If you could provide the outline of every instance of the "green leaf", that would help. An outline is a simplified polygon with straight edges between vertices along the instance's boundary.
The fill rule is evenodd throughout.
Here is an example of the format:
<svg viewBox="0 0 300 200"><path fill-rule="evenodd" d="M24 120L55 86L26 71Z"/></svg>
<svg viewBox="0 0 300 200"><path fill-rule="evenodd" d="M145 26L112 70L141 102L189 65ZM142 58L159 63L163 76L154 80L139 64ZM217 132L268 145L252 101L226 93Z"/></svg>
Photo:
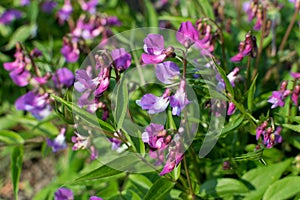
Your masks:
<svg viewBox="0 0 300 200"><path fill-rule="evenodd" d="M253 189L253 190L248 193L245 197L245 199L261 199L268 186L270 185L280 178L282 174L286 169L286 168L290 166L291 162L291 160L286 160L286 161L276 164L271 165L264 167L259 167L251 170L242 176L242 180L247 181Z"/></svg>
<svg viewBox="0 0 300 200"><path fill-rule="evenodd" d="M149 19L148 23L150 27L158 27L158 19L156 11L153 6L151 2L148 0L144 0L147 16L148 21Z"/></svg>
<svg viewBox="0 0 300 200"><path fill-rule="evenodd" d="M6 50L10 50L11 49L15 46L17 42L23 42L30 37L31 34L35 27L35 25L24 25L15 30L15 31L11 37L8 43L5 47Z"/></svg>
<svg viewBox="0 0 300 200"><path fill-rule="evenodd" d="M104 178L112 176L118 174L123 173L121 172L126 171L133 166L139 162L141 160L137 157L133 157L132 155L123 155L125 156L120 155L120 157L104 165L81 176L77 178L73 181L70 183L74 184L73 183L77 184L82 182L87 181ZM114 166L114 168L113 168L109 166Z"/></svg>
<svg viewBox="0 0 300 200"><path fill-rule="evenodd" d="M287 128L293 131L300 133L300 126L298 125L284 124L281 125L285 128Z"/></svg>
<svg viewBox="0 0 300 200"><path fill-rule="evenodd" d="M283 179L277 181L268 187L268 188L263 197L263 200L271 200L284 199L288 199L294 196L298 193L300 192L300 188L299 185L300 181L300 177L298 176L290 176L292 177L287 177Z"/></svg>
<svg viewBox="0 0 300 200"><path fill-rule="evenodd" d="M17 145L22 144L24 143L24 139L17 133L9 130L0 130L0 141L1 141L9 145Z"/></svg>
<svg viewBox="0 0 300 200"><path fill-rule="evenodd" d="M104 121L100 119L99 119L94 115L80 108L76 105L71 102L68 102L60 97L56 96L52 94L51 96L57 101L61 103L67 107L70 111L72 111L77 114L83 119L87 122L97 127L100 125L100 127L108 131L110 131L115 132L114 128L111 125Z"/></svg>
<svg viewBox="0 0 300 200"><path fill-rule="evenodd" d="M248 99L247 97L248 110L251 112L253 109L253 105L254 95L256 88L256 82L258 75L256 75L248 91Z"/></svg>
<svg viewBox="0 0 300 200"><path fill-rule="evenodd" d="M258 160L262 159L262 156L264 149L261 148L260 150L254 152L250 152L246 154L242 154L241 156L235 157L234 158L235 161L239 161L252 160Z"/></svg>
<svg viewBox="0 0 300 200"><path fill-rule="evenodd" d="M112 99L113 99L113 102L115 102L114 115L115 120L117 124L117 129L121 129L125 118L128 107L128 102L129 104L128 97L128 92L126 78L122 78L118 84L117 85L116 93L115 94Z"/></svg>
<svg viewBox="0 0 300 200"><path fill-rule="evenodd" d="M241 125L244 119L244 115L238 114L236 115L235 115L230 118L230 122L227 124L225 126L222 130L222 134L221 132L222 137L224 137L229 133L234 130Z"/></svg>
<svg viewBox="0 0 300 200"><path fill-rule="evenodd" d="M214 15L213 10L211 4L208 0L197 0L197 1L200 5L202 9L201 10L205 16L206 17L210 17L208 18L214 19Z"/></svg>
<svg viewBox="0 0 300 200"><path fill-rule="evenodd" d="M11 167L12 179L14 195L16 200L18 200L18 199L19 181L22 167L23 153L23 146L19 147L15 147L13 150L11 158Z"/></svg>
<svg viewBox="0 0 300 200"><path fill-rule="evenodd" d="M146 194L144 198L142 199L147 200L159 200L164 199L169 193L170 191L174 186L176 184L164 178L161 178L157 180Z"/></svg>
<svg viewBox="0 0 300 200"><path fill-rule="evenodd" d="M212 196L215 197L222 197L230 195L234 195L248 192L249 190L247 186L242 182L238 180L230 178L221 178L219 179L212 179L205 182L202 185L199 192L202 197Z"/></svg>

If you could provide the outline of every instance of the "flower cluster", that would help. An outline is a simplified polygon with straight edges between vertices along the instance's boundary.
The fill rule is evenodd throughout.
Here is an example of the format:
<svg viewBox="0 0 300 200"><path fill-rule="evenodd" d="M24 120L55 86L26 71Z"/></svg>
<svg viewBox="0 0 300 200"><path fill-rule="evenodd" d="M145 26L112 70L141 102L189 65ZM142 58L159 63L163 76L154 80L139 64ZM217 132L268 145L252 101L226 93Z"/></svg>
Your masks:
<svg viewBox="0 0 300 200"><path fill-rule="evenodd" d="M112 33L109 27L112 26L117 26L121 25L120 21L114 16L107 17L101 16L96 13L96 6L98 5L98 1L92 0L88 1L81 0L79 3L83 11L88 12L88 14L85 13L80 15L76 22L74 27L72 23L69 23L70 29L72 31L63 38L63 46L61 50L62 55L65 57L66 61L71 63L76 62L79 58L81 52L87 52L86 40L91 40L97 37L102 33L102 43L104 43L108 37L112 35ZM66 21L70 20L73 9L72 5L70 0L65 0L63 7L58 11L58 17L61 24Z"/></svg>
<svg viewBox="0 0 300 200"><path fill-rule="evenodd" d="M280 133L282 129L279 125L276 129L275 131L271 126L268 126L268 121L265 121L257 127L256 132L256 140L259 140L261 137L262 135L263 140L263 144L268 148L272 148L274 145L282 142L282 137L280 134Z"/></svg>
<svg viewBox="0 0 300 200"><path fill-rule="evenodd" d="M11 62L7 62L3 64L4 68L5 69L10 72L10 76L16 85L23 87L28 85L32 86L32 90L28 92L16 100L16 110L24 110L30 112L36 119L40 120L48 116L51 112L51 101L49 93L46 90L46 86L51 90L56 90L60 91L64 88L68 88L72 86L74 82L74 75L69 69L65 68L61 68L54 72L46 72L42 75L41 69L37 66L34 59L43 55L39 50L35 49L28 53L22 48L20 44L16 45L15 61Z"/></svg>
<svg viewBox="0 0 300 200"><path fill-rule="evenodd" d="M99 71L98 75L93 73L93 67L89 65L85 70L83 69L77 70L75 75L76 79L74 86L77 91L82 94L78 101L78 105L81 107L86 107L89 112L93 113L99 108L103 109L103 114L102 119L105 120L108 114L106 106L100 99L102 95L109 87L111 75L111 70L114 69L117 76L121 73L128 69L131 64L131 55L123 48L115 49L110 52L106 51L101 52L95 56L96 65L94 66L95 70L94 71Z"/></svg>
<svg viewBox="0 0 300 200"><path fill-rule="evenodd" d="M257 47L256 41L256 37L251 34L251 32L250 32L246 34L245 39L244 41L240 42L239 47L239 53L238 53L230 59L233 62L240 62L245 56L249 55L253 58L254 57L256 57Z"/></svg>

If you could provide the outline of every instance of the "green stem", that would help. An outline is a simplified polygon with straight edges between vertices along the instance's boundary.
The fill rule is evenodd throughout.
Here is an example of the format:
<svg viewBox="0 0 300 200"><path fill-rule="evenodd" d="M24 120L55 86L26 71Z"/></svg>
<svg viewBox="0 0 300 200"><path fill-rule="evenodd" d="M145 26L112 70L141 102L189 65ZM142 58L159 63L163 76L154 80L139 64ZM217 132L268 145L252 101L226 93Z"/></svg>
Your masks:
<svg viewBox="0 0 300 200"><path fill-rule="evenodd" d="M298 6L295 10L295 11L289 25L287 30L281 43L279 48L279 52L283 50L288 38L293 26L294 26L294 24L296 20L299 10L299 8Z"/></svg>
<svg viewBox="0 0 300 200"><path fill-rule="evenodd" d="M188 168L187 165L186 159L184 155L183 162L184 160L184 166L186 174L189 187L189 191L190 195L192 195L193 198L194 196L194 194L191 181Z"/></svg>

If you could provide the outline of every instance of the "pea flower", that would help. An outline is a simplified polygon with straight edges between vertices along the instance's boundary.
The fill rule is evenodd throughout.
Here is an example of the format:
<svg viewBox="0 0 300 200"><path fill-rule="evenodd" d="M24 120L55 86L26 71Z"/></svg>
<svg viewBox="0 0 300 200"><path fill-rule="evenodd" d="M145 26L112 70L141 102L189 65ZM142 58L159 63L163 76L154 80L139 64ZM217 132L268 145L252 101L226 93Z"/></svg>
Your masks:
<svg viewBox="0 0 300 200"><path fill-rule="evenodd" d="M10 23L16 19L20 18L22 17L22 13L18 10L14 9L10 9L5 11L4 11L0 17L0 24L2 24L6 25Z"/></svg>
<svg viewBox="0 0 300 200"><path fill-rule="evenodd" d="M168 89L166 89L163 95L159 97L149 93L144 95L141 100L137 100L136 103L140 106L141 106L143 110L147 110L149 114L153 114L162 112L167 108L169 104L169 100L170 90Z"/></svg>
<svg viewBox="0 0 300 200"><path fill-rule="evenodd" d="M265 120L262 124L257 127L256 132L256 138L258 141L261 136L263 137L263 141L264 145L268 148L272 148L274 145L282 142L282 137L280 134L282 127L278 126L274 132L274 129L272 127L268 127L268 122L266 121Z"/></svg>
<svg viewBox="0 0 300 200"><path fill-rule="evenodd" d="M63 46L61 50L62 55L65 57L66 61L72 63L76 62L79 58L80 50L79 52L78 44L76 42L72 42L71 40L66 37L64 37L63 40Z"/></svg>
<svg viewBox="0 0 300 200"><path fill-rule="evenodd" d="M180 69L179 68L174 62L170 61L165 61L165 62L158 64L155 67L156 75L157 79L161 81L161 82L166 84L170 84L174 83L174 80L179 77L180 73Z"/></svg>
<svg viewBox="0 0 300 200"><path fill-rule="evenodd" d="M60 132L55 139L51 140L52 139L47 139L47 145L52 148L52 151L55 152L56 152L63 149L67 147L65 140L66 139L65 136L66 128L62 128L60 131Z"/></svg>
<svg viewBox="0 0 300 200"><path fill-rule="evenodd" d="M180 116L181 111L183 110L186 105L190 103L191 102L187 99L186 88L186 81L181 79L179 87L174 95L170 97L170 105L172 108L172 114L175 115Z"/></svg>
<svg viewBox="0 0 300 200"><path fill-rule="evenodd" d="M72 32L73 40L78 40L79 38L88 39L92 39L98 36L103 30L103 26L100 17L95 15L88 17L85 15L80 15L80 16L76 23L76 26Z"/></svg>
<svg viewBox="0 0 300 200"><path fill-rule="evenodd" d="M71 14L72 14L73 8L71 4L71 1L69 0L65 0L64 3L63 7L59 10L57 14L59 19L59 21L61 24L68 20L69 19Z"/></svg>
<svg viewBox="0 0 300 200"><path fill-rule="evenodd" d="M41 120L46 117L51 113L51 107L49 104L50 98L49 100L49 95L48 93L40 94L38 92L34 91L29 91L29 92L18 98L15 104L17 110L22 110L30 112L36 119Z"/></svg>
<svg viewBox="0 0 300 200"><path fill-rule="evenodd" d="M89 12L91 14L95 14L96 10L96 6L98 5L99 1L97 0L87 0L89 1L83 0L79 0L79 3L82 9L83 10Z"/></svg>
<svg viewBox="0 0 300 200"><path fill-rule="evenodd" d="M158 34L148 34L146 38L144 40L144 51L147 52L142 54L142 59L143 63L148 64L157 64L165 60L166 58L174 55L174 48L172 47L168 47L166 50L164 47L164 39L162 35Z"/></svg>
<svg viewBox="0 0 300 200"><path fill-rule="evenodd" d="M30 0L20 0L20 4L21 6L25 6L29 4L30 4Z"/></svg>
<svg viewBox="0 0 300 200"><path fill-rule="evenodd" d="M87 137L83 136L76 132L73 133L77 136L72 136L71 140L74 144L72 148L73 152L74 151L81 149L86 149L90 143L89 138L90 137Z"/></svg>
<svg viewBox="0 0 300 200"><path fill-rule="evenodd" d="M170 141L171 140L171 136L167 136L167 133L163 125L159 124L152 123L145 128L145 132L142 135L142 139L144 143L148 143L151 148L156 149L165 149Z"/></svg>
<svg viewBox="0 0 300 200"><path fill-rule="evenodd" d="M64 87L68 88L72 86L74 82L75 78L72 72L68 69L64 67L59 69L54 73L52 77L52 81L53 81L55 86L58 88Z"/></svg>
<svg viewBox="0 0 300 200"><path fill-rule="evenodd" d="M281 85L280 90L278 91L274 91L273 90L272 95L269 99L268 102L272 104L271 109L273 109L279 106L282 107L285 105L285 100L288 95L290 95L291 91L286 89L287 85L287 83L285 80Z"/></svg>
<svg viewBox="0 0 300 200"><path fill-rule="evenodd" d="M31 63L29 58L25 55L22 49L18 43L16 46L16 53L14 54L15 60L16 61L11 62L7 62L3 64L5 70L9 71L10 73L9 75L15 84L22 87L28 85L31 77L31 75L27 68L29 67L27 66Z"/></svg>
<svg viewBox="0 0 300 200"><path fill-rule="evenodd" d="M239 49L239 53L238 53L230 59L233 62L240 62L245 56L250 55L251 57L255 57L257 49L256 40L255 36L252 36L251 33L247 33L244 41L240 42Z"/></svg>
<svg viewBox="0 0 300 200"><path fill-rule="evenodd" d="M233 102L229 102L227 111L227 115L232 115L235 111L235 106Z"/></svg>
<svg viewBox="0 0 300 200"><path fill-rule="evenodd" d="M121 72L125 70L130 66L131 62L131 56L130 54L126 52L124 48L119 48L121 49L115 49L111 51L111 56L113 60L115 66L117 70Z"/></svg>
<svg viewBox="0 0 300 200"><path fill-rule="evenodd" d="M54 196L56 197L53 199L58 200L74 200L74 195L72 191L72 190L65 188L61 187L63 188L60 188L56 191Z"/></svg>
<svg viewBox="0 0 300 200"><path fill-rule="evenodd" d="M200 49L202 54L205 55L210 55L214 50L213 37L212 30L212 26L208 24L203 22L202 19L198 19L196 23L197 30L199 31L199 40L196 41L195 46L195 47Z"/></svg>
<svg viewBox="0 0 300 200"><path fill-rule="evenodd" d="M292 96L291 97L293 102L297 107L299 102L298 101L300 93L300 85L296 85L292 93Z"/></svg>
<svg viewBox="0 0 300 200"><path fill-rule="evenodd" d="M43 2L41 7L42 11L44 11L46 13L51 13L56 6L57 6L57 2L51 0L47 0Z"/></svg>
<svg viewBox="0 0 300 200"><path fill-rule="evenodd" d="M176 38L185 48L189 48L193 43L199 39L199 34L195 27L194 28L193 24L189 21L185 22L182 22L177 33L176 34Z"/></svg>
<svg viewBox="0 0 300 200"><path fill-rule="evenodd" d="M104 200L101 198L96 196L92 196L88 199L91 200Z"/></svg>

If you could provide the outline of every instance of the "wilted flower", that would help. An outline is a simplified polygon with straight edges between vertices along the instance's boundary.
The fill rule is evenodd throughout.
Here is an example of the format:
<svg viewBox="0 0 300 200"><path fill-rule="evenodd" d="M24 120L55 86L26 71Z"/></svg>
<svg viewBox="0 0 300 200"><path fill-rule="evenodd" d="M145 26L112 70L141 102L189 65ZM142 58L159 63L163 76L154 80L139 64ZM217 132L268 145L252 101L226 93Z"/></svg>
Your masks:
<svg viewBox="0 0 300 200"><path fill-rule="evenodd" d="M153 114L157 113L162 112L167 108L169 104L169 100L170 90L168 89L166 89L163 95L159 97L156 96L152 94L145 94L142 98L141 100L137 100L136 103L140 106L141 106L143 110L147 110L149 114Z"/></svg>
<svg viewBox="0 0 300 200"><path fill-rule="evenodd" d="M52 77L52 82L53 80L54 84L57 88L66 87L68 88L72 86L74 82L75 78L73 74L69 69L65 68L60 68L54 73Z"/></svg>
<svg viewBox="0 0 300 200"><path fill-rule="evenodd" d="M72 190L65 188L59 188L55 193L55 198L53 199L58 200L74 200L74 196Z"/></svg>
<svg viewBox="0 0 300 200"><path fill-rule="evenodd" d="M243 42L240 42L239 49L239 53L234 56L230 59L233 62L240 62L245 56L250 55L251 57L255 57L257 49L256 40L255 36L251 35L251 33L247 33Z"/></svg>
<svg viewBox="0 0 300 200"><path fill-rule="evenodd" d="M181 111L183 110L186 105L190 103L191 102L187 99L186 88L186 81L181 79L179 87L174 95L170 97L170 105L172 108L172 114L175 115L180 116Z"/></svg>
<svg viewBox="0 0 300 200"><path fill-rule="evenodd" d="M155 67L156 75L157 79L166 84L172 84L177 77L178 79L180 74L180 70L179 68L174 62L170 61L165 61L165 62L158 64Z"/></svg>
<svg viewBox="0 0 300 200"><path fill-rule="evenodd" d="M293 102L297 107L298 105L298 101L300 93L300 85L296 85L292 93L292 97L291 97Z"/></svg>
<svg viewBox="0 0 300 200"><path fill-rule="evenodd" d="M237 79L240 69L237 67L233 69L233 71L228 74L227 77L230 82L233 88L234 86L235 88L235 80Z"/></svg>
<svg viewBox="0 0 300 200"><path fill-rule="evenodd" d="M73 150L86 149L88 146L90 142L89 141L89 137L87 137L83 136L76 132L73 133L77 136L72 136L72 138L71 139L74 144L72 148L72 150Z"/></svg>
<svg viewBox="0 0 300 200"><path fill-rule="evenodd" d="M130 54L126 52L124 48L119 48L121 49L115 49L111 51L111 56L113 60L115 66L117 70L121 72L125 70L130 66L131 62L131 56Z"/></svg>
<svg viewBox="0 0 300 200"><path fill-rule="evenodd" d="M176 34L176 39L186 48L188 48L199 39L199 34L195 27L194 26L190 21L186 21L188 22L182 22L177 33Z"/></svg>
<svg viewBox="0 0 300 200"><path fill-rule="evenodd" d="M16 19L20 18L22 17L22 13L18 10L14 9L10 9L5 11L4 12L0 17L0 24L4 24L4 25L8 24Z"/></svg>
<svg viewBox="0 0 300 200"><path fill-rule="evenodd" d="M30 112L36 119L41 120L46 117L51 113L51 107L49 104L49 95L48 93L40 94L38 92L30 91L29 92L22 96L18 98L15 104L17 110L24 110Z"/></svg>
<svg viewBox="0 0 300 200"><path fill-rule="evenodd" d="M196 47L200 49L202 54L205 55L210 55L210 53L212 53L214 49L213 38L212 30L212 26L202 21L202 19L198 19L196 23L197 30L199 31L199 40L196 41L195 46Z"/></svg>
<svg viewBox="0 0 300 200"><path fill-rule="evenodd" d="M47 145L52 148L52 151L55 152L56 152L63 149L67 147L65 140L65 136L66 128L61 128L60 132L55 139L51 140L52 139L47 139Z"/></svg>

